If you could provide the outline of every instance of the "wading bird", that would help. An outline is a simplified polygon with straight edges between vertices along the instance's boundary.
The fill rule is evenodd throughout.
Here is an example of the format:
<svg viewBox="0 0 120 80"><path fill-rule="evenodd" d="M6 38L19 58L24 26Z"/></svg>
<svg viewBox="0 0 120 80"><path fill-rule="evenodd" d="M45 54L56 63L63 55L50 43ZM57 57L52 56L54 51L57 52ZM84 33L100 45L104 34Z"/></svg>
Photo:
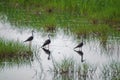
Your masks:
<svg viewBox="0 0 120 80"><path fill-rule="evenodd" d="M29 38L28 36L28 40L27 38L24 42L29 42L29 47L31 47L31 41L32 41L34 37L33 32L34 34L34 30L32 30L32 34Z"/></svg>
<svg viewBox="0 0 120 80"><path fill-rule="evenodd" d="M41 47L45 47L47 44L49 49L49 45L51 42L50 38L50 34L48 34L48 38Z"/></svg>
<svg viewBox="0 0 120 80"><path fill-rule="evenodd" d="M33 33L34 31L32 29L32 35L29 37L27 37L29 38L24 41L25 42L29 41L29 42L33 40L34 36Z"/></svg>
<svg viewBox="0 0 120 80"><path fill-rule="evenodd" d="M83 42L79 43L74 49L79 48L80 49L81 48L82 50Z"/></svg>

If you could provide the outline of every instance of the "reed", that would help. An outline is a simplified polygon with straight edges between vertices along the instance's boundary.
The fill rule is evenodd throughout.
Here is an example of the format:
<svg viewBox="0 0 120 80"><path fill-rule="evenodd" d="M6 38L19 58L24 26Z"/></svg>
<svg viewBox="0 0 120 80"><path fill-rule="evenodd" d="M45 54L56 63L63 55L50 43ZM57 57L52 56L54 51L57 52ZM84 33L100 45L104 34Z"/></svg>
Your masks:
<svg viewBox="0 0 120 80"><path fill-rule="evenodd" d="M97 67L89 65L91 64L85 63L76 63L76 61L72 58L68 58L64 57L64 59L60 62L53 61L55 62L53 68L52 72L53 71L54 71L56 75L56 72L58 74L62 74L60 75L65 74L69 75L72 74L77 75L84 78L91 78L89 77L94 76L95 72L97 68Z"/></svg>

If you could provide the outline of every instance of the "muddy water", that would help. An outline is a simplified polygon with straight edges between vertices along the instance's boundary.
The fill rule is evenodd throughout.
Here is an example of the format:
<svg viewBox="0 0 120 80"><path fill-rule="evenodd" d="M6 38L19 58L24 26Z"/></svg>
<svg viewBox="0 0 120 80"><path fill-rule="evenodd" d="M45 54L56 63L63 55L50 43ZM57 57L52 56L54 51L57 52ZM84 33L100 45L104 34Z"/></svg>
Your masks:
<svg viewBox="0 0 120 80"><path fill-rule="evenodd" d="M101 40L95 37L92 37L90 36L86 39L83 38L84 44L82 48L83 56L82 56L73 50L73 49L78 43L82 41L82 39L76 39L76 37L70 33L69 34L65 34L63 30L59 29L54 33L50 33L51 37L51 43L49 47L49 51L47 54L41 47L41 46L48 37L46 36L49 34L41 30L40 31L36 30L33 31L35 31L34 35L34 39L32 43L32 48L34 56L32 61L23 65L15 65L9 66L11 65L6 65L5 67L1 67L0 72L0 80L53 80L56 78L54 74L49 71L53 66L53 59L59 62L66 57L68 58L71 57L78 63L84 64L83 63L88 63L92 65L95 65L99 67L102 65L107 63L112 60L120 61L120 38L118 37L113 37L109 36L107 41L105 45L102 45ZM21 42L21 44L28 45L30 44L26 42L27 43L22 42L25 40L30 36L31 36L31 31L34 29L19 29L14 27L7 23L0 23L0 37L7 39ZM0 62L5 64L12 63L13 62ZM75 49L78 50L80 49ZM73 79L76 80L78 79ZM83 62L82 61L83 59Z"/></svg>

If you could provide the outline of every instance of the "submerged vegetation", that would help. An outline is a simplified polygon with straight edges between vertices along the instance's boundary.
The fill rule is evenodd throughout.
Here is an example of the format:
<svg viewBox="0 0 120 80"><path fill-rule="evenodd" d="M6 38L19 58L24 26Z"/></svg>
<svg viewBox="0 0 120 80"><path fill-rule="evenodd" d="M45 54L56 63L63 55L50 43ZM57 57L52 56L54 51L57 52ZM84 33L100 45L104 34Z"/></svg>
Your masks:
<svg viewBox="0 0 120 80"><path fill-rule="evenodd" d="M71 31L79 35L79 34L84 33L88 33L92 32L99 33L104 35L105 33L103 32L107 32L106 34L114 33L115 32L116 34L116 30L120 30L119 26L120 24L120 10L119 5L120 1L116 0L73 0L75 1L69 0L59 0L61 1L53 0L49 1L41 0L33 0L35 1L27 0L6 0L4 1L0 1L0 10L1 8L0 14L2 15L1 18L3 20L8 21L13 25L19 26L19 27L23 26L23 27L27 26L36 28L40 29L42 27L47 30L56 30L54 29L59 27L64 28L62 29L67 28L71 29ZM7 19L6 17L7 15Z"/></svg>
<svg viewBox="0 0 120 80"><path fill-rule="evenodd" d="M103 80L119 80L120 78L120 62L113 61L113 62L103 66L103 68L101 72L101 73Z"/></svg>

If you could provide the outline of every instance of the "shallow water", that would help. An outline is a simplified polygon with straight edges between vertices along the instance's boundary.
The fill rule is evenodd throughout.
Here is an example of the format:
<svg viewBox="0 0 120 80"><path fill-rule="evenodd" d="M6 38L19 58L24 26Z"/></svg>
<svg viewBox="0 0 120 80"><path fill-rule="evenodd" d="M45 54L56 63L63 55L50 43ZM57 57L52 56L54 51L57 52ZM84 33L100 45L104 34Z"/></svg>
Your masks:
<svg viewBox="0 0 120 80"><path fill-rule="evenodd" d="M78 43L82 41L82 38L78 39L71 33L66 34L62 29L58 29L56 32L52 33L50 33L51 37L51 41L52 41L49 47L50 55L46 53L45 52L41 47L41 46L48 37L46 36L49 34L41 30L40 31L36 30L35 31L34 35L34 39L32 43L33 56L33 60L32 60L29 62L22 62L25 64L22 64L11 62L0 62L4 64L7 66L5 66L0 68L0 80L56 80L56 78L60 78L58 79L62 80L62 76L57 75L56 77L54 74L49 71L53 66L53 59L58 62L59 62L66 57L68 58L71 57L78 63L84 64L82 63L88 63L92 65L97 65L95 66L101 67L102 65L107 63L113 60L120 62L120 37L109 36L107 40L105 45L103 45L101 40L94 36L88 36L88 38L83 38L84 44L82 48L83 56L83 57L73 50L73 49ZM32 29L19 29L12 26L8 23L0 23L0 37L7 39L21 42L21 44L28 45L30 44L28 42L24 43L23 41L27 39L31 34ZM13 63L15 64L13 65L8 65L6 64ZM85 62L81 62L81 57L84 61ZM73 80L77 80L79 79L75 79L75 75ZM50 58L48 61L48 57ZM77 49L75 50L80 50L78 49ZM94 79L96 80L96 78ZM89 80L88 78L87 80Z"/></svg>

